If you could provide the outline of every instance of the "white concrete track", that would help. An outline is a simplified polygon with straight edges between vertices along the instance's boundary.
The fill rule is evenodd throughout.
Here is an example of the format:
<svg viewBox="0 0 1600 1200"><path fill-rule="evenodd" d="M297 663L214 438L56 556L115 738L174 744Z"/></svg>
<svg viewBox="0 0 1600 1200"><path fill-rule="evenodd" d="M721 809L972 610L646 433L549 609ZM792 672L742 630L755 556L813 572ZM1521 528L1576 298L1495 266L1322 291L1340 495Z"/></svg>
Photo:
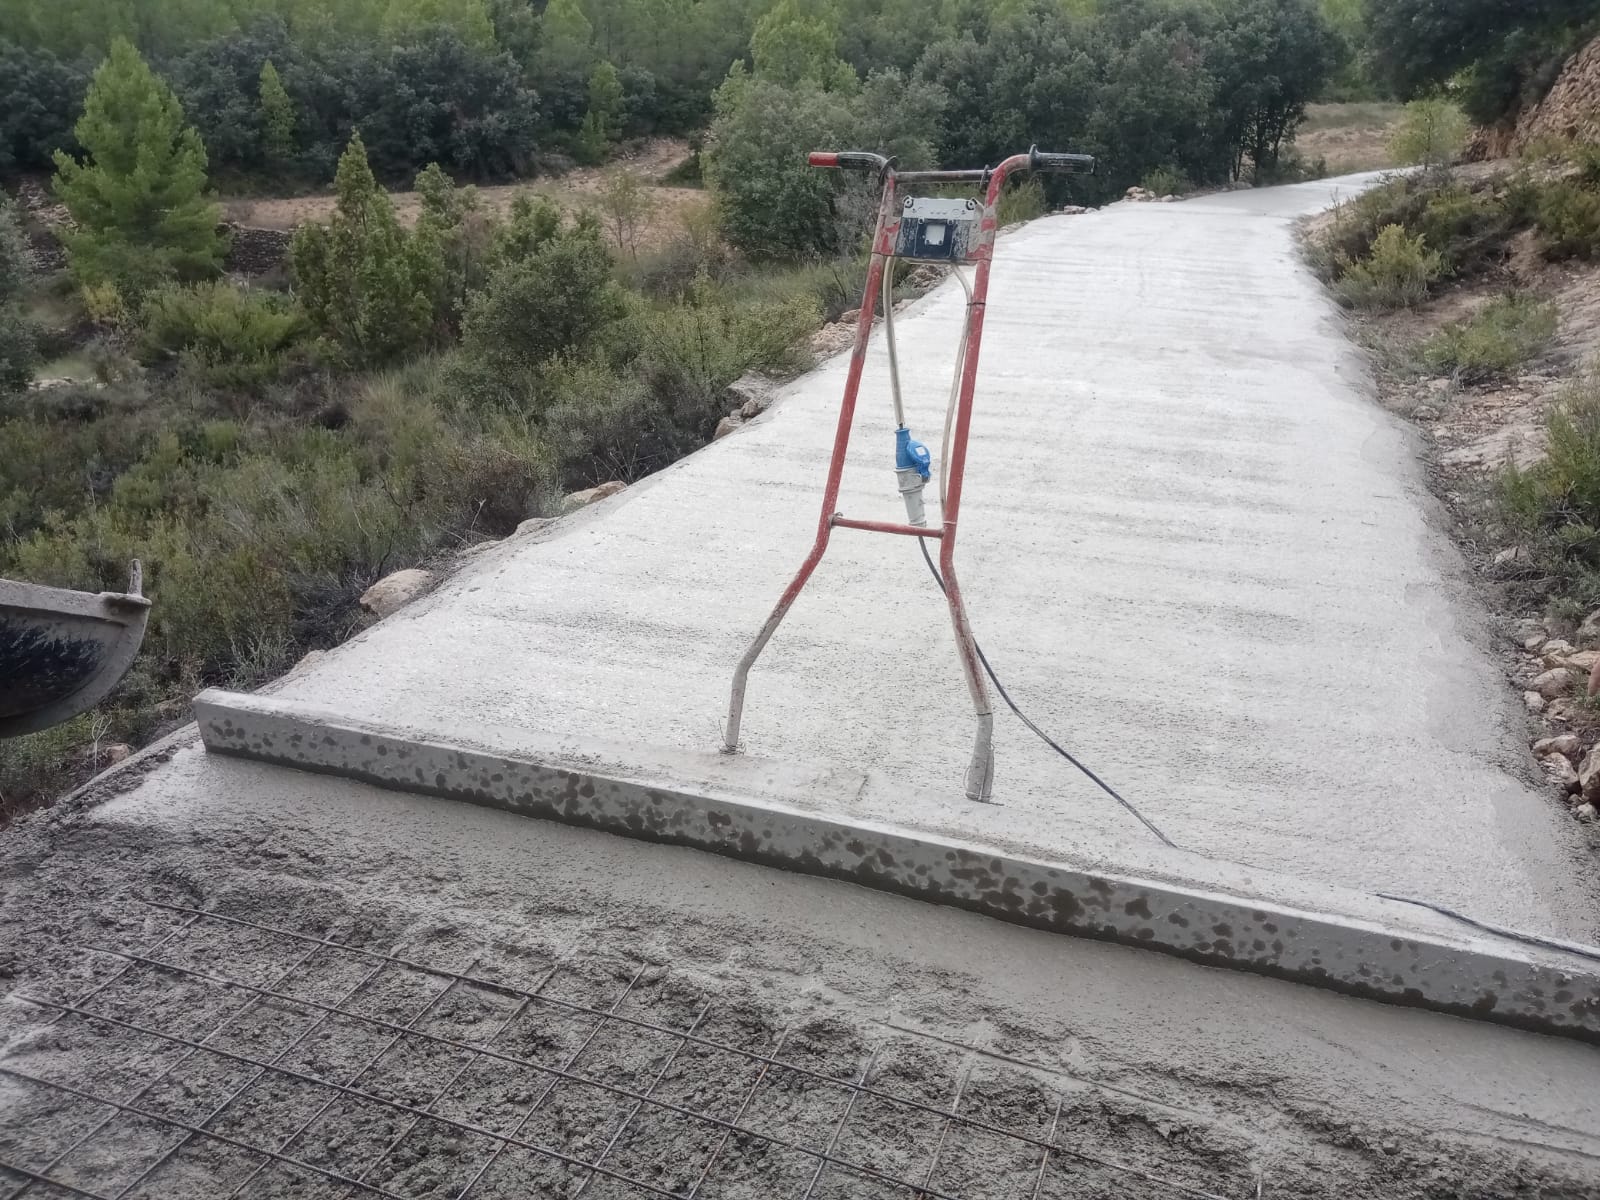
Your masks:
<svg viewBox="0 0 1600 1200"><path fill-rule="evenodd" d="M1000 238L990 297L957 562L978 636L1015 698L1189 848L1340 887L1418 895L1533 928L1593 938L1596 906L1576 831L1529 779L1513 699L1491 657L1486 624L1427 492L1411 432L1380 409L1328 298L1296 256L1292 219L1364 184L1358 179L1205 197L1170 205L1122 203L1089 215L1043 219ZM378 625L280 692L361 720L505 746L556 746L575 755L610 744L709 752L717 748L732 667L811 542L847 355L798 380L767 416L619 497L487 556L431 598ZM1001 709L996 728L998 811L973 812L959 799L973 724L943 604L911 540L839 529L821 568L753 673L742 741L751 755L868 771L856 814L978 836L1008 836L1046 854L1098 848L1115 860L1138 856L1148 836ZM950 282L896 321L912 429L936 446L963 300ZM885 357L874 339L841 506L849 515L898 519Z"/></svg>

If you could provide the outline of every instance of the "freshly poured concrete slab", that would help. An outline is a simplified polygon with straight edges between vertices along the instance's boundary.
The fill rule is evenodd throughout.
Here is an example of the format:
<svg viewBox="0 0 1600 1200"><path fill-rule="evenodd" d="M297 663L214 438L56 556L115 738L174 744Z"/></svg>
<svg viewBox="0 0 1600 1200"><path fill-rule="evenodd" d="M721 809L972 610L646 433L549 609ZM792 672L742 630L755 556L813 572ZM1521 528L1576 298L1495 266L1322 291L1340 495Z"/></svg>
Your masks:
<svg viewBox="0 0 1600 1200"><path fill-rule="evenodd" d="M1291 218L1361 183L1337 181L1041 220L1000 239L991 293L957 560L977 635L1017 701L1195 854L1349 890L1417 895L1499 922L1590 941L1596 937L1595 873L1574 827L1536 787L1520 739L1520 716L1491 656L1488 627L1424 484L1411 431L1379 409L1331 305L1295 256ZM614 498L485 554L436 593L376 626L276 690L276 698L422 739L483 744L522 730L528 750L580 758L600 745L646 746L652 758L716 749L733 666L810 544L845 368L842 356L796 382L762 419ZM857 779L848 811L902 829L1025 845L1044 856L1140 861L1144 830L1002 710L997 719L995 809L971 807L960 796L973 725L943 602L911 541L839 529L820 569L753 673L742 739L749 754ZM963 299L949 283L897 320L910 424L935 445ZM840 507L851 516L898 519L885 359L874 342ZM821 810L841 799L823 786L812 797Z"/></svg>
<svg viewBox="0 0 1600 1200"><path fill-rule="evenodd" d="M834 793L841 778L829 771L809 780L788 766L743 757L700 764L692 755L623 769L514 752L353 721L291 701L208 690L194 702L199 729L208 750L501 809L524 815L850 882L1047 931L1116 942L1371 998L1600 1042L1600 950L1484 932L1414 905L1313 885L1210 860L1188 862L1178 878L1135 875L1121 865L1085 867L1058 852L1040 860L1023 857L989 839L965 841L883 823L844 804L818 809L814 792ZM688 776L690 785L662 783Z"/></svg>

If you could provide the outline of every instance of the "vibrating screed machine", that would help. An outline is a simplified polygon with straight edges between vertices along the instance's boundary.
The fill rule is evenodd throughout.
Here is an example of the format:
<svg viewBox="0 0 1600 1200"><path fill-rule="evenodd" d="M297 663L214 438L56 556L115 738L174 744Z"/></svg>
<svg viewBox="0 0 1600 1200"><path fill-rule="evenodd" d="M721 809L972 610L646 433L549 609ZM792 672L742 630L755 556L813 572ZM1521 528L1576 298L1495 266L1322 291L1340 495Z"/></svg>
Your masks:
<svg viewBox="0 0 1600 1200"><path fill-rule="evenodd" d="M954 559L969 435L1000 197L1007 179L1022 172L1093 172L1094 158L1084 154L1042 153L1037 148L1007 158L993 168L897 172L894 161L866 151L814 152L808 158L813 167L877 172L879 200L872 250L813 546L736 667L724 733L724 750L737 752L748 674L825 554L835 527L939 541L938 574L953 624L955 639L976 716L976 736L964 786L968 799L988 802L993 787L992 705L955 570ZM967 296L964 332L957 349L939 462L938 521L930 526L924 493L935 465L928 447L914 438L905 417L895 345L892 290L894 260L951 265ZM907 515L904 523L851 518L836 509L874 314L881 298L895 423L894 472ZM983 190L983 199L902 194L902 185L972 184ZM974 268L970 281L960 268L968 264Z"/></svg>

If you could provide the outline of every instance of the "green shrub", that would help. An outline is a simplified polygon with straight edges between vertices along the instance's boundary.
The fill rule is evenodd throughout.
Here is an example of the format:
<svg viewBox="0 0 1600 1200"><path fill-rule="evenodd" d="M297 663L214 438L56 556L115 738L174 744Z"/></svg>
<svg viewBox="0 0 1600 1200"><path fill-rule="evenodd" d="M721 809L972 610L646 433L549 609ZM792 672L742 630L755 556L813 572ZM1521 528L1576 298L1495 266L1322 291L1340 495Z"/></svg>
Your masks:
<svg viewBox="0 0 1600 1200"><path fill-rule="evenodd" d="M1259 164L1252 169L1250 179L1254 186L1272 186L1318 180L1328 176L1329 170L1326 157L1321 155L1314 158L1306 158L1296 149L1292 147L1283 152L1276 161Z"/></svg>
<svg viewBox="0 0 1600 1200"><path fill-rule="evenodd" d="M1443 272L1442 256L1427 249L1423 236L1409 237L1401 225L1389 225L1380 232L1368 257L1345 268L1334 288L1336 296L1348 306L1361 309L1390 309L1415 306L1426 299L1429 287Z"/></svg>
<svg viewBox="0 0 1600 1200"><path fill-rule="evenodd" d="M1469 121L1455 104L1442 98L1435 97L1414 100L1406 104L1403 114L1389 141L1389 153L1397 164L1419 164L1426 167L1454 161L1460 154L1470 129Z"/></svg>
<svg viewBox="0 0 1600 1200"><path fill-rule="evenodd" d="M728 385L750 369L783 370L800 364L798 344L816 328L820 315L814 302L798 294L775 300L732 302L725 292L703 279L684 303L657 305L639 316L637 335L642 346L643 372L674 426L706 438L726 408L724 397Z"/></svg>
<svg viewBox="0 0 1600 1200"><path fill-rule="evenodd" d="M559 360L549 365L541 380L543 407L541 421L546 439L563 466L569 484L579 486L615 479L633 481L705 442L704 436L687 438L671 424L658 399L638 374L620 371L593 360Z"/></svg>
<svg viewBox="0 0 1600 1200"><path fill-rule="evenodd" d="M1514 202L1498 196L1491 189L1473 190L1459 184L1446 183L1428 197L1420 212L1407 223L1407 232L1423 236L1428 246L1438 249L1448 272L1462 274L1483 269L1499 258L1518 224Z"/></svg>
<svg viewBox="0 0 1600 1200"><path fill-rule="evenodd" d="M146 363L175 357L192 369L206 385L217 388L255 390L282 374L289 352L304 329L304 318L287 298L275 293L249 290L216 281L187 288L169 286L149 295L141 313L139 345Z"/></svg>
<svg viewBox="0 0 1600 1200"><path fill-rule="evenodd" d="M527 373L557 354L580 349L604 333L624 313L623 294L613 278L611 255L593 229L579 228L548 239L526 258L505 263L494 272L484 290L472 298L465 317L462 342L469 357L492 373Z"/></svg>
<svg viewBox="0 0 1600 1200"><path fill-rule="evenodd" d="M1147 172L1140 181L1140 186L1147 191L1159 196L1181 194L1192 189L1192 185L1182 172L1166 165Z"/></svg>
<svg viewBox="0 0 1600 1200"><path fill-rule="evenodd" d="M1535 221L1540 232L1545 256L1553 260L1576 258L1590 259L1600 252L1600 192L1590 190L1573 181L1551 181L1541 188L1536 202Z"/></svg>
<svg viewBox="0 0 1600 1200"><path fill-rule="evenodd" d="M1003 191L997 206L997 221L1000 227L1034 219L1045 214L1049 207L1043 184L1039 179L1030 177L1015 186L1008 187Z"/></svg>
<svg viewBox="0 0 1600 1200"><path fill-rule="evenodd" d="M31 322L25 319L22 307L30 273L25 240L12 203L0 194L0 395L25 388L32 378L38 352L36 332Z"/></svg>
<svg viewBox="0 0 1600 1200"><path fill-rule="evenodd" d="M562 226L561 210L545 196L532 197L524 193L514 197L508 219L496 230L492 251L493 261L497 264L523 260L530 257L559 234Z"/></svg>
<svg viewBox="0 0 1600 1200"><path fill-rule="evenodd" d="M1494 494L1493 514L1502 527L1499 531L1528 549L1547 586L1584 605L1586 612L1600 601L1600 376L1591 371L1570 382L1546 417L1547 451L1543 459L1527 467L1508 466L1500 475Z"/></svg>
<svg viewBox="0 0 1600 1200"><path fill-rule="evenodd" d="M426 223L410 234L400 226L388 194L376 184L360 136L355 134L340 159L335 181L338 198L335 214L327 226L311 222L297 230L289 250L299 300L331 355L356 365L374 365L413 353L426 345L441 314L436 310L446 290L444 248Z"/></svg>
<svg viewBox="0 0 1600 1200"><path fill-rule="evenodd" d="M1513 292L1491 301L1466 320L1449 324L1423 343L1420 354L1425 365L1435 373L1456 373L1469 379L1507 373L1535 356L1555 335L1558 313L1553 303Z"/></svg>

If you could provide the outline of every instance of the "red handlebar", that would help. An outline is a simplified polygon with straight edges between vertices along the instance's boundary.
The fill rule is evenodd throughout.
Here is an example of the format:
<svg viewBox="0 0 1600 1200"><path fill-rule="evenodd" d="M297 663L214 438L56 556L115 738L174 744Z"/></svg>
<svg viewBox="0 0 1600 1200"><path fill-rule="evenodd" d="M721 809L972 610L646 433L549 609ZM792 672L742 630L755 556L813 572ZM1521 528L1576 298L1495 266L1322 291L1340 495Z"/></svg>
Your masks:
<svg viewBox="0 0 1600 1200"><path fill-rule="evenodd" d="M1047 171L1077 173L1093 173L1096 165L1094 157L1082 154L1041 152L1034 146L1025 154L1012 156L995 169L1006 173L1017 170ZM808 154L808 164L813 167L824 168L883 171L891 165L889 160L875 153L860 151L829 152L813 151ZM907 177L950 180L963 179L986 180L991 172L987 170L910 172Z"/></svg>

